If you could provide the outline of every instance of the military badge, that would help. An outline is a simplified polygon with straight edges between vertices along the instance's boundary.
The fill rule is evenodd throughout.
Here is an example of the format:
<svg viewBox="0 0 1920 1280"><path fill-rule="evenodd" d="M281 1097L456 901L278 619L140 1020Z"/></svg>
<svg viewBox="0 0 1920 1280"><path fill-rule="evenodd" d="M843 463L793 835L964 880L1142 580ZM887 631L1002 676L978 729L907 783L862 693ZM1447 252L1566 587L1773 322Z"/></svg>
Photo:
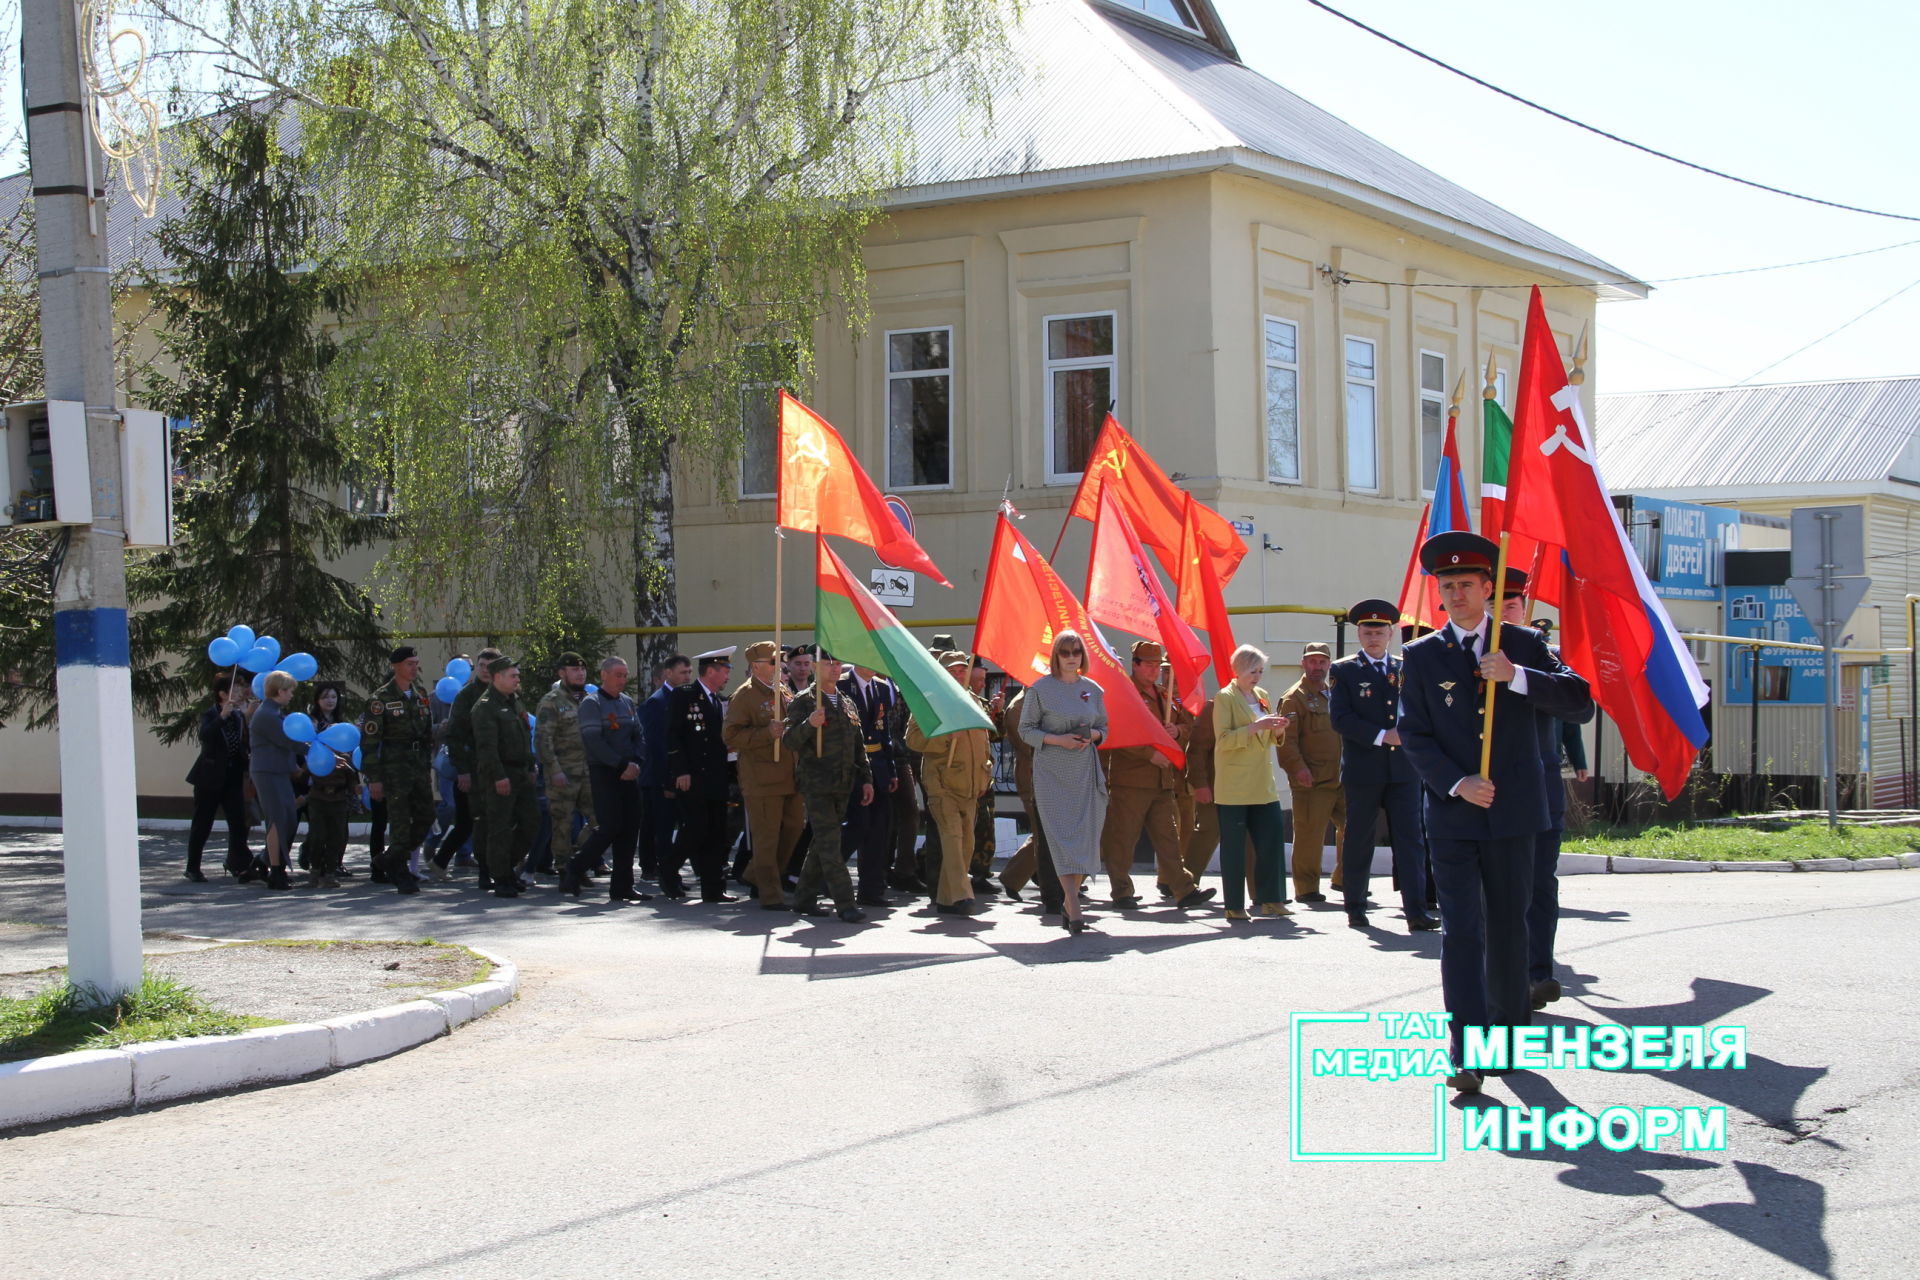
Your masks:
<svg viewBox="0 0 1920 1280"><path fill-rule="evenodd" d="M1444 700L1445 705L1450 707L1453 703L1453 696L1451 691L1454 687L1456 682L1452 681L1439 682L1439 687L1443 690L1447 691Z"/></svg>

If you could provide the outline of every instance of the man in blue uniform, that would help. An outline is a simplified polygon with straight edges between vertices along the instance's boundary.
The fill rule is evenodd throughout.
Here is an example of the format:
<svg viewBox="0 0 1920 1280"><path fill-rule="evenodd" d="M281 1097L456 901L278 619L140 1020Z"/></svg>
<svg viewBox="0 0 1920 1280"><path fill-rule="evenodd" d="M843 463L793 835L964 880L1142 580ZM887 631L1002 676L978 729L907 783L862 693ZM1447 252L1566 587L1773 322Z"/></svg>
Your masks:
<svg viewBox="0 0 1920 1280"><path fill-rule="evenodd" d="M839 683L841 693L855 708L861 731L862 747L870 770L874 796L871 804L861 804L857 793L849 799L845 817L847 842L858 852L858 904L884 907L890 903L885 893L895 844L892 800L899 783L896 760L901 747L894 739L892 725L899 694L891 683L868 668L850 665Z"/></svg>
<svg viewBox="0 0 1920 1280"><path fill-rule="evenodd" d="M1515 1027L1530 1023L1527 925L1535 842L1550 823L1541 766L1537 713L1566 716L1592 701L1585 681L1565 668L1531 628L1499 624L1489 610L1498 548L1485 538L1459 530L1433 536L1421 548L1421 565L1437 577L1449 623L1404 649L1400 734L1403 748L1425 788L1425 815L1444 933L1441 970L1445 1006L1450 1015L1454 1073L1447 1084L1460 1092L1479 1092L1483 1073L1466 1068L1465 1040L1468 1027ZM1490 765L1481 772L1486 681L1495 686Z"/></svg>
<svg viewBox="0 0 1920 1280"><path fill-rule="evenodd" d="M1543 780L1548 806L1549 825L1536 836L1531 903L1528 909L1530 1005L1535 1011L1560 998L1561 987L1554 975L1553 953L1559 912L1557 866L1565 823L1566 793L1561 771L1561 743L1564 729L1591 721L1596 709L1589 699L1576 715L1539 715L1537 727ZM1527 572L1509 567L1502 597L1502 622L1525 624L1528 580ZM1549 644L1549 649L1557 659L1560 651Z"/></svg>
<svg viewBox="0 0 1920 1280"><path fill-rule="evenodd" d="M1395 873L1409 932L1438 930L1440 921L1426 911L1426 847L1420 812L1420 785L1401 745L1398 725L1402 661L1391 656L1387 645L1399 621L1399 607L1385 600L1371 599L1355 604L1346 617L1355 627L1362 651L1335 662L1330 669L1330 719L1343 740L1340 779L1346 796L1347 820L1341 857L1344 899L1350 928L1366 929L1367 894L1378 814L1385 812Z"/></svg>

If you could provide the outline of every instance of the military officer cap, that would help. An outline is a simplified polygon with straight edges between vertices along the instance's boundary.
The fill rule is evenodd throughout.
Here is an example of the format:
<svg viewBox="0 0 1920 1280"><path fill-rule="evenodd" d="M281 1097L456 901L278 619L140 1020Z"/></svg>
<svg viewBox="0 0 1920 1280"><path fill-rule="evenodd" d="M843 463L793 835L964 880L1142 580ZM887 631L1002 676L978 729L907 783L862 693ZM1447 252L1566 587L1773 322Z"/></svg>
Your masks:
<svg viewBox="0 0 1920 1280"><path fill-rule="evenodd" d="M969 666L972 660L967 652L956 650L949 650L941 655L940 662L942 666L948 668Z"/></svg>
<svg viewBox="0 0 1920 1280"><path fill-rule="evenodd" d="M1399 606L1378 598L1364 600L1351 607L1347 612L1346 621L1354 625L1398 625L1400 618Z"/></svg>
<svg viewBox="0 0 1920 1280"><path fill-rule="evenodd" d="M731 665L731 658L737 647L730 645L725 647L693 655L693 660L697 662L706 662L717 661Z"/></svg>
<svg viewBox="0 0 1920 1280"><path fill-rule="evenodd" d="M418 656L416 647L409 645L401 645L391 650L389 656L390 664L396 665Z"/></svg>
<svg viewBox="0 0 1920 1280"><path fill-rule="evenodd" d="M1490 540L1467 530L1442 532L1429 538L1420 547L1420 559L1423 569L1436 576L1444 576L1452 573L1485 571L1490 577L1498 558L1498 547Z"/></svg>
<svg viewBox="0 0 1920 1280"><path fill-rule="evenodd" d="M791 656L796 657L804 656L811 657L818 657L818 646L810 643L794 646L791 651Z"/></svg>
<svg viewBox="0 0 1920 1280"><path fill-rule="evenodd" d="M492 660L487 664L488 674L496 676L506 671L516 669L518 665L517 661L509 656L503 655Z"/></svg>
<svg viewBox="0 0 1920 1280"><path fill-rule="evenodd" d="M1303 646L1302 653L1302 658L1313 655L1319 655L1328 657L1332 656L1331 646L1323 642L1312 642Z"/></svg>
<svg viewBox="0 0 1920 1280"><path fill-rule="evenodd" d="M1513 566L1507 566L1505 584L1502 593L1502 599L1517 596L1524 596L1527 591L1529 579L1527 572Z"/></svg>
<svg viewBox="0 0 1920 1280"><path fill-rule="evenodd" d="M780 657L780 647L771 640L756 642L745 647L743 655L749 662L774 661Z"/></svg>
<svg viewBox="0 0 1920 1280"><path fill-rule="evenodd" d="M1156 642L1145 640L1135 641L1131 649L1131 657L1135 662L1150 661L1157 663L1164 659L1165 653L1163 646Z"/></svg>

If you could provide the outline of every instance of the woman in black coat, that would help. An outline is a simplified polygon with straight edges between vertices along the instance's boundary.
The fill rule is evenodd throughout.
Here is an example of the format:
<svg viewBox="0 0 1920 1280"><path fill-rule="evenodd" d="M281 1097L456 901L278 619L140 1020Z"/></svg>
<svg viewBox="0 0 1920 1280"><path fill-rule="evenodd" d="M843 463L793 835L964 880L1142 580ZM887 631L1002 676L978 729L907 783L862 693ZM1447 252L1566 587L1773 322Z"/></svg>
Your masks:
<svg viewBox="0 0 1920 1280"><path fill-rule="evenodd" d="M247 687L236 684L230 674L222 673L213 682L214 703L203 712L198 727L200 753L185 780L193 787L194 804L184 876L190 881L205 882L200 862L217 811L224 814L228 832L227 872L240 878L248 875L253 861L248 846L245 789L249 759L247 721L240 707Z"/></svg>

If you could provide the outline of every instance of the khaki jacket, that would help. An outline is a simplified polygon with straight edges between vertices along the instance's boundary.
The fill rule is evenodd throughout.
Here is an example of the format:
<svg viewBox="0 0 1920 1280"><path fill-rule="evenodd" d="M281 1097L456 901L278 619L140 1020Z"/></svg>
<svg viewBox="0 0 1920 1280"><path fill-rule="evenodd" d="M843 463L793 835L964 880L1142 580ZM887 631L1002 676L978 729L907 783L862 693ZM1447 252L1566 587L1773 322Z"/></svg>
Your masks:
<svg viewBox="0 0 1920 1280"><path fill-rule="evenodd" d="M1003 739L1011 743L1015 754L1015 777L1017 792L1025 799L1033 795L1033 748L1019 735L1019 722L1027 691L1021 688L1006 702L1001 715L1000 728Z"/></svg>
<svg viewBox="0 0 1920 1280"><path fill-rule="evenodd" d="M909 717L906 740L909 749L921 754L921 782L929 790L970 801L988 792L992 784L992 767L988 731L976 729L961 730L930 739L922 731L915 718Z"/></svg>
<svg viewBox="0 0 1920 1280"><path fill-rule="evenodd" d="M1108 750L1100 752L1107 766L1109 788L1124 787L1157 790L1175 790L1177 772L1152 746L1135 746ZM1134 694L1142 699L1158 720L1167 723L1170 693L1155 685L1143 687L1135 680L1132 684ZM1176 742L1184 749L1191 736L1192 717L1175 702L1169 732ZM1116 692L1115 697L1129 696L1124 692Z"/></svg>
<svg viewBox="0 0 1920 1280"><path fill-rule="evenodd" d="M1302 680L1295 683L1281 699L1280 712L1298 717L1290 724L1285 742L1278 749L1279 760L1291 784L1295 772L1304 766L1311 771L1314 786L1339 785L1342 739L1332 724L1330 712L1330 684L1322 684L1316 691Z"/></svg>
<svg viewBox="0 0 1920 1280"><path fill-rule="evenodd" d="M1194 721L1190 741L1186 744L1187 762L1185 781L1188 787L1195 789L1213 788L1215 748L1215 731L1213 713L1213 703L1210 698Z"/></svg>
<svg viewBox="0 0 1920 1280"><path fill-rule="evenodd" d="M746 796L783 796L797 793L793 752L783 749L776 762L773 749L776 739L771 727L776 719L773 690L750 677L732 695L722 727L722 738L728 750L737 754L737 774L742 794Z"/></svg>

